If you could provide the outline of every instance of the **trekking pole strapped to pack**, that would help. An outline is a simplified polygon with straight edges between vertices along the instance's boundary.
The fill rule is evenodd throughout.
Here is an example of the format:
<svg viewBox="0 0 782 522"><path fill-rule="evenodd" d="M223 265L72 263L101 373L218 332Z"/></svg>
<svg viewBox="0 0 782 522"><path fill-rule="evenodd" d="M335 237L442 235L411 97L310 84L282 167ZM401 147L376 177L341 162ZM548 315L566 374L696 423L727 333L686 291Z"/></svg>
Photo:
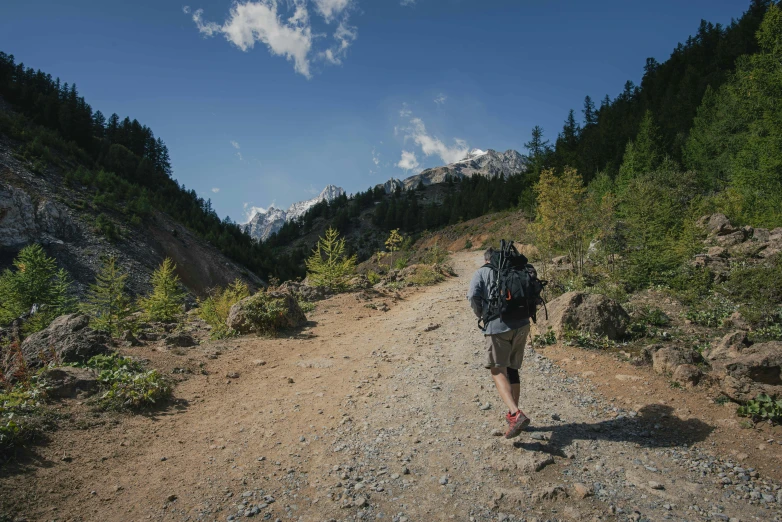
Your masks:
<svg viewBox="0 0 782 522"><path fill-rule="evenodd" d="M484 302L482 318L477 323L484 332L489 322L500 317L508 311L522 308L526 310L526 315L536 323L537 315L537 307L542 304L548 318L546 306L542 293L548 281L538 279L536 270L524 255L518 252L512 240L507 242L503 239L500 243L500 249L493 253L490 261L485 265L491 268L495 274L488 292L488 301Z"/></svg>

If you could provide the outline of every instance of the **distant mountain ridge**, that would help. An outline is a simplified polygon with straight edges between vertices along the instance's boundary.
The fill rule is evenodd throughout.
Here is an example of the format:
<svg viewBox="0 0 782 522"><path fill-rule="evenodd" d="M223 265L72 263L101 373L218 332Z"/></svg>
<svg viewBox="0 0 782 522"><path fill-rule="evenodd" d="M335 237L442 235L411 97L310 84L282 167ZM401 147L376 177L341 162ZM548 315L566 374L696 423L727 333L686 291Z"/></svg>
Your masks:
<svg viewBox="0 0 782 522"><path fill-rule="evenodd" d="M454 179L462 179L476 175L480 175L488 178L501 177L507 177L513 174L524 172L527 168L527 163L525 157L515 150L510 149L503 153L490 149L486 150L472 149L465 158L459 161L443 166L426 169L417 174L401 180L393 178L381 185L387 193L393 192L398 187L409 189L415 189L421 182L425 186L445 182L448 176Z"/></svg>
<svg viewBox="0 0 782 522"><path fill-rule="evenodd" d="M315 198L294 203L286 210L280 209L273 205L266 209L257 209L255 213L243 227L245 231L252 237L257 240L264 241L273 234L279 231L286 222L294 221L302 216L312 207L316 204L325 201L330 202L345 194L344 189L333 185L328 185Z"/></svg>

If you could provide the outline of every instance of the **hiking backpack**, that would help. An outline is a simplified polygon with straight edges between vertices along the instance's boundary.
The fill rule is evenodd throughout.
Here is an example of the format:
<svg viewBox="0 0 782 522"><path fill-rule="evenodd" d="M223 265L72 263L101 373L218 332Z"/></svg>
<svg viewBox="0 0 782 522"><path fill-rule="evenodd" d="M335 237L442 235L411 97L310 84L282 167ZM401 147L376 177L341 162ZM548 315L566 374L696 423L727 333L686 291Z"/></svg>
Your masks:
<svg viewBox="0 0 782 522"><path fill-rule="evenodd" d="M500 249L494 252L490 261L486 265L494 271L494 279L489 290L488 302L484 304L482 317L479 321L479 326L484 331L489 322L499 317L506 312L520 308L524 309L527 316L536 322L537 314L537 307L542 304L548 318L542 293L548 281L538 279L536 270L524 255L518 252L512 241L501 240Z"/></svg>

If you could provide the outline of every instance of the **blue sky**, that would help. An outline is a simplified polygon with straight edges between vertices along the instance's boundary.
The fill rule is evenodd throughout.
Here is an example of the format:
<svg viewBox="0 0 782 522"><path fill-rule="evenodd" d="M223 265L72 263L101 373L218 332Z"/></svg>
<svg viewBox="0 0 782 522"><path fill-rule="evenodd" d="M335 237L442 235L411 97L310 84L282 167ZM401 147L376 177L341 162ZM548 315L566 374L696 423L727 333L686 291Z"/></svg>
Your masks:
<svg viewBox="0 0 782 522"><path fill-rule="evenodd" d="M139 119L168 144L176 179L210 199L220 216L243 222L250 207L286 206L309 197L331 182L353 192L450 161L469 148L522 149L533 125L541 125L553 143L570 108L580 110L587 93L597 102L606 94L616 97L627 79L639 82L646 56L665 60L677 43L695 32L701 19L727 24L746 9L749 0L658 0L652 3L633 0L257 0L241 4L225 0L137 0L133 2L73 0L6 0L0 3L0 50L77 86L94 109Z"/></svg>

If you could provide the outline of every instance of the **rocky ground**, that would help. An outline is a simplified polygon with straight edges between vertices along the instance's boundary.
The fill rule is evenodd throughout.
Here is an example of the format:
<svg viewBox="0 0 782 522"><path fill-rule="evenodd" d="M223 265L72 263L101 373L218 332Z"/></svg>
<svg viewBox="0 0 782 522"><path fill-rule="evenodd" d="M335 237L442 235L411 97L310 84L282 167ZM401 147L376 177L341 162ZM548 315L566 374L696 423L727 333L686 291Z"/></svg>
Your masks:
<svg viewBox="0 0 782 522"><path fill-rule="evenodd" d="M252 517L264 520L514 521L527 520L782 520L782 430L767 425L742 430L731 405L718 405L702 392L671 388L669 379L612 354L558 346L528 352L522 374L522 407L533 420L530 429L512 442L495 435L505 428L504 409L481 362L481 336L464 298L470 274L480 261L480 253L458 253L452 261L459 276L421 292L408 290L367 299L353 293L320 301L308 327L291 338L261 339L250 337L171 350L153 344L123 351L147 358L181 378L171 405L142 417L94 413L76 402L61 405L74 420L27 456L0 469L0 511L9 520L130 520L223 521Z"/></svg>

